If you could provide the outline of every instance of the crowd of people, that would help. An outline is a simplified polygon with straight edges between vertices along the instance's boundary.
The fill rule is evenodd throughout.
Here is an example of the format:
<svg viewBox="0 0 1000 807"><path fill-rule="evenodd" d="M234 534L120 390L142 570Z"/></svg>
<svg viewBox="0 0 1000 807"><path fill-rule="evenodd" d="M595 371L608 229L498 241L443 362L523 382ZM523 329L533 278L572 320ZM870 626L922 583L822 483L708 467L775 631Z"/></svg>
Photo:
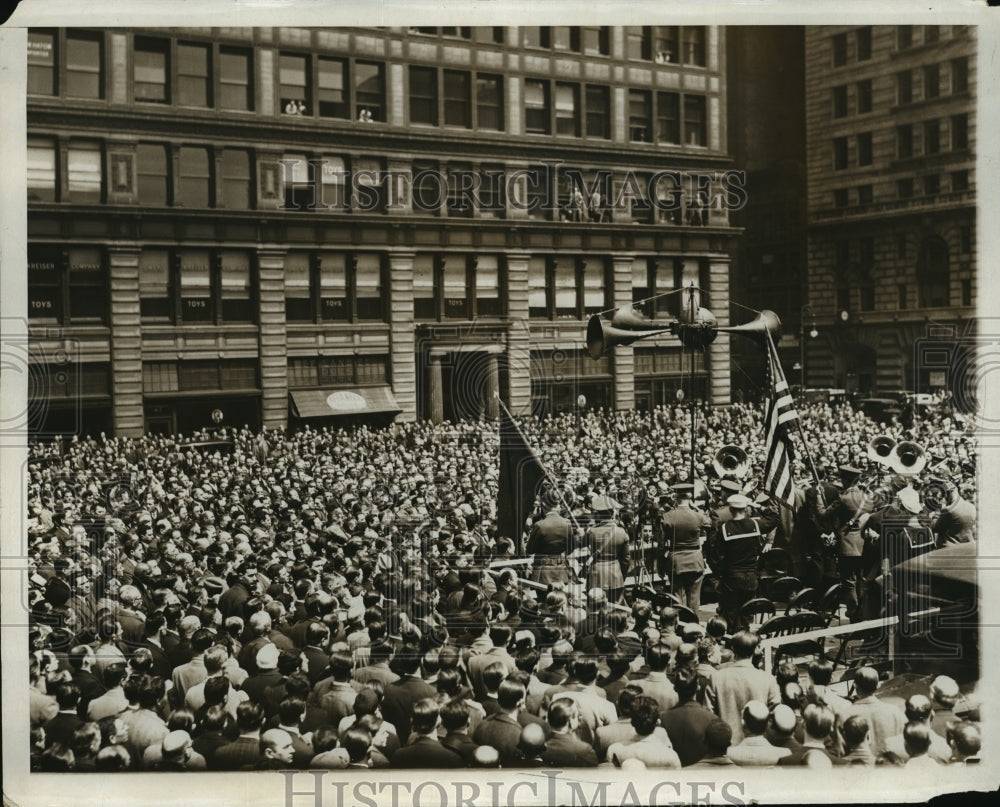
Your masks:
<svg viewBox="0 0 1000 807"><path fill-rule="evenodd" d="M767 546L788 549L804 582L840 581L853 618L866 585L844 548L857 536L884 558L878 536L896 508L931 540L921 550L976 537L961 502L974 508L976 453L972 429L942 403L908 425L877 423L847 406L800 406L803 438L823 480L814 485L805 452L796 460L800 493L794 513L773 506L760 489L762 407L744 403L698 413L692 480L689 411L675 408L518 419L555 483L543 493L523 537L496 534L499 439L493 422L401 423L386 429L216 430L187 437L85 438L32 446L29 464L30 684L31 757L33 770L224 770L374 767L420 768L568 766L663 767L779 764L967 764L979 759L978 713L961 699L956 681L942 676L899 708L878 698L879 673L866 665L851 675L852 702L831 688L833 664L818 657L805 672L788 662L767 673L756 666L759 637L744 622L739 606L757 592L756 562ZM868 445L878 435L919 443L929 456L926 473L902 478L869 462ZM670 593L626 585L638 546L652 547L652 565L674 585ZM747 474L718 479L712 459L727 444L747 451ZM718 578L718 614L702 610L701 580L710 569ZM856 494L863 505L843 516Z"/></svg>

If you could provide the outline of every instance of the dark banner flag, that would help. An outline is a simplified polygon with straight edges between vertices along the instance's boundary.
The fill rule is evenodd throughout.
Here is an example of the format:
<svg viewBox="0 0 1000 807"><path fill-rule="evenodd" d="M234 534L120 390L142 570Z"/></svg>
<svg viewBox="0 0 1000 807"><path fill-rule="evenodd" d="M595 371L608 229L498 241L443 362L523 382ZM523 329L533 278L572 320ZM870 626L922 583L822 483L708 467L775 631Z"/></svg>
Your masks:
<svg viewBox="0 0 1000 807"><path fill-rule="evenodd" d="M525 523L531 512L546 475L541 462L504 407L501 407L500 422L500 440L498 510L498 536L506 536L513 539L519 555L524 553L522 536Z"/></svg>

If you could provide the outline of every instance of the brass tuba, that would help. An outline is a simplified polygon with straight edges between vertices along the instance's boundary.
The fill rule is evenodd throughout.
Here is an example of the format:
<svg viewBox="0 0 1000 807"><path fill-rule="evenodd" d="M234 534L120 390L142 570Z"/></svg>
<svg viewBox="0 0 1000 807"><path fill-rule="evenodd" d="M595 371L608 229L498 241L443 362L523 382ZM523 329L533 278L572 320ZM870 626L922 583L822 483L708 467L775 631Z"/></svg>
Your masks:
<svg viewBox="0 0 1000 807"><path fill-rule="evenodd" d="M904 476L911 476L919 474L927 463L927 457L925 449L917 443L910 441L901 441L895 445L891 453L889 465L895 473Z"/></svg>
<svg viewBox="0 0 1000 807"><path fill-rule="evenodd" d="M715 455L713 459L713 468L720 478L732 477L738 479L742 479L746 477L749 471L749 459L746 451L738 445L724 445Z"/></svg>
<svg viewBox="0 0 1000 807"><path fill-rule="evenodd" d="M891 467L891 460L896 443L894 439L887 435L879 435L871 440L868 447L867 454L868 459L881 465L887 467Z"/></svg>

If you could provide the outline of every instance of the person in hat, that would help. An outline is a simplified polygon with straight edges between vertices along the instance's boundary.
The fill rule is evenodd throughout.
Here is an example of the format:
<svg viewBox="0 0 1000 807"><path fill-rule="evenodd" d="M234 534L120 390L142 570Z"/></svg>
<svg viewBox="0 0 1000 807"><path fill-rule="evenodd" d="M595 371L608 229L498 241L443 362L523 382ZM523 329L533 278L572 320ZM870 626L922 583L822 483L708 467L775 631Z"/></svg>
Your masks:
<svg viewBox="0 0 1000 807"><path fill-rule="evenodd" d="M839 468L843 489L829 505L819 511L818 520L822 528L835 534L839 577L842 584L842 600L846 605L847 614L853 623L859 621L859 596L864 588L864 569L863 556L864 542L862 530L870 517L873 509L873 498L857 484L861 475L861 470L851 465L846 465Z"/></svg>
<svg viewBox="0 0 1000 807"><path fill-rule="evenodd" d="M561 499L557 490L551 488L542 494L542 504L546 515L531 527L526 549L527 553L534 556L531 579L535 582L550 584L570 582L570 574L567 562L567 553L573 549L573 532L571 523L561 515Z"/></svg>
<svg viewBox="0 0 1000 807"><path fill-rule="evenodd" d="M976 541L977 511L976 506L962 497L955 482L949 479L942 482L944 496L940 511L931 524L936 537L936 545L939 547L952 544Z"/></svg>
<svg viewBox="0 0 1000 807"><path fill-rule="evenodd" d="M616 522L614 502L607 496L597 495L591 500L596 522L586 533L584 543L591 551L590 564L587 577L587 588L602 588L611 602L619 601L623 593L629 558L629 538L627 532Z"/></svg>
<svg viewBox="0 0 1000 807"><path fill-rule="evenodd" d="M664 554L670 565L671 592L678 596L681 603L696 613L700 605L701 586L705 568L705 562L701 547L702 532L711 526L711 521L707 514L698 509L693 499L694 484L683 483L673 486L677 496L677 505L663 516Z"/></svg>
<svg viewBox="0 0 1000 807"><path fill-rule="evenodd" d="M892 571L898 564L932 550L935 545L929 516L924 509L918 492L912 486L908 485L898 491L894 503L873 514L866 525L866 535L869 541L869 551L865 560L868 600L864 608L863 618L874 618L896 614L898 605L909 603L910 574L893 574L888 580L884 574ZM904 633L909 626L902 620L899 627Z"/></svg>
<svg viewBox="0 0 1000 807"><path fill-rule="evenodd" d="M727 500L731 515L731 520L720 523L708 546L710 564L719 577L719 610L733 632L749 628L748 620L741 612L742 604L756 596L758 585L758 560L766 541L765 536L778 524L778 518L773 515L749 516L751 500L743 494L732 494Z"/></svg>

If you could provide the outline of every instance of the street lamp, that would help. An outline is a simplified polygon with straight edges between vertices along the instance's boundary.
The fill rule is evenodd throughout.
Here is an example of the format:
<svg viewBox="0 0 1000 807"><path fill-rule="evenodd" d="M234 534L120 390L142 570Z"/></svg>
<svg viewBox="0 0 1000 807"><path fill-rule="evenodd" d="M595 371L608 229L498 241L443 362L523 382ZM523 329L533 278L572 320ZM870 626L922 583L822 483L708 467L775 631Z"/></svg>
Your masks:
<svg viewBox="0 0 1000 807"><path fill-rule="evenodd" d="M815 314L809 304L804 304L800 310L799 335L800 357L799 368L800 366L800 382L803 390L807 389L806 378L806 362L805 339L806 334L805 323L805 319L807 315L810 317L810 328L808 332L809 337L815 339L819 333L816 327L815 320Z"/></svg>

